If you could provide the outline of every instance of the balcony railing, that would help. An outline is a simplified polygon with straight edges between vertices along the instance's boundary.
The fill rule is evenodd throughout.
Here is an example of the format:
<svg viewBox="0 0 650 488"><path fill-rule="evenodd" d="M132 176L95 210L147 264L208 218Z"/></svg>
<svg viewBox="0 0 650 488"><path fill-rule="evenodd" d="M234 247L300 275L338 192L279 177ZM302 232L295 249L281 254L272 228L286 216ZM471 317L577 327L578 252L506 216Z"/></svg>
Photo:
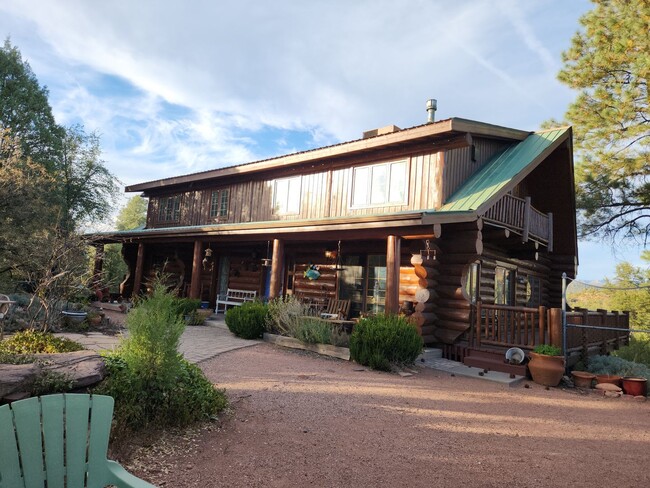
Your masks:
<svg viewBox="0 0 650 488"><path fill-rule="evenodd" d="M545 214L532 207L530 197L523 199L507 194L498 201L491 208L487 210L483 217L485 220L490 221L503 226L522 235L524 243L530 239L539 241L547 245L550 251L552 251L553 236L552 235L552 213Z"/></svg>

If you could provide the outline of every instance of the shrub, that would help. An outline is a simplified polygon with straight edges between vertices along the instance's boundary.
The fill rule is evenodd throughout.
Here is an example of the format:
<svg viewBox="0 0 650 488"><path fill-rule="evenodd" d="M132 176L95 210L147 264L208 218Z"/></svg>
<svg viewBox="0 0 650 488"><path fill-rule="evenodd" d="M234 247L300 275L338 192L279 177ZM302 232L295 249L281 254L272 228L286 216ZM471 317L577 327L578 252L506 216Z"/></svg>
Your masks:
<svg viewBox="0 0 650 488"><path fill-rule="evenodd" d="M176 298L174 301L174 305L176 309L176 313L182 317L192 314L192 312L196 311L200 306L201 301L199 299L183 298Z"/></svg>
<svg viewBox="0 0 650 488"><path fill-rule="evenodd" d="M646 334L636 334L631 337L629 345L621 347L619 350L612 352L613 355L629 361L643 364L650 368L650 333Z"/></svg>
<svg viewBox="0 0 650 488"><path fill-rule="evenodd" d="M82 345L69 339L56 337L49 333L29 329L18 332L9 338L0 342L0 353L17 354L60 353L77 351L85 349Z"/></svg>
<svg viewBox="0 0 650 488"><path fill-rule="evenodd" d="M266 328L270 332L292 337L296 337L296 331L300 326L305 316L309 315L307 307L300 302L295 296L289 295L290 296L276 298L269 301L267 307Z"/></svg>
<svg viewBox="0 0 650 488"><path fill-rule="evenodd" d="M15 365L20 364L26 364L33 363L36 359L31 355L7 353L5 352L0 352L0 364L11 364Z"/></svg>
<svg viewBox="0 0 650 488"><path fill-rule="evenodd" d="M562 355L562 350L558 347L553 345L545 344L540 344L533 349L533 352L542 355L554 356L558 356Z"/></svg>
<svg viewBox="0 0 650 488"><path fill-rule="evenodd" d="M350 339L350 350L351 358L361 364L376 369L390 371L392 364L411 364L422 351L423 343L415 327L403 317L392 315L378 315L373 317L361 319L355 326Z"/></svg>
<svg viewBox="0 0 650 488"><path fill-rule="evenodd" d="M178 312L176 298L166 290L166 286L159 280L153 284L152 294L139 300L137 306L131 310L126 321L129 337L117 352L104 355L109 377L94 391L115 397L115 417L118 432L123 429L130 430L140 430L150 426L182 426L201 419L208 418L224 408L226 404L225 394L213 387L199 368L185 361L177 350L180 337L185 327L184 321Z"/></svg>
<svg viewBox="0 0 650 488"><path fill-rule="evenodd" d="M624 376L628 376L643 377L650 380L650 368L642 364L633 362L614 356L601 356L594 356L589 358L588 371L594 374L602 374Z"/></svg>
<svg viewBox="0 0 650 488"><path fill-rule="evenodd" d="M295 330L295 338L305 343L309 343L313 344L317 343L324 344L331 344L332 340L332 325L323 320L316 318L303 318Z"/></svg>
<svg viewBox="0 0 650 488"><path fill-rule="evenodd" d="M45 370L37 375L32 386L31 393L33 396L37 396L54 393L58 393L70 391L75 383L68 374Z"/></svg>
<svg viewBox="0 0 650 488"><path fill-rule="evenodd" d="M267 313L267 306L259 302L246 302L243 305L231 308L226 312L225 321L230 331L239 337L246 339L255 339L260 338L265 330L265 326Z"/></svg>
<svg viewBox="0 0 650 488"><path fill-rule="evenodd" d="M216 389L199 368L183 359L179 359L179 365L175 379L171 384L159 378L144 379L133 370L118 351L105 356L109 376L94 392L109 395L116 399L114 418L117 425L116 431L132 430L133 431L142 430L149 426L185 426L197 421L209 419L228 406L225 391Z"/></svg>

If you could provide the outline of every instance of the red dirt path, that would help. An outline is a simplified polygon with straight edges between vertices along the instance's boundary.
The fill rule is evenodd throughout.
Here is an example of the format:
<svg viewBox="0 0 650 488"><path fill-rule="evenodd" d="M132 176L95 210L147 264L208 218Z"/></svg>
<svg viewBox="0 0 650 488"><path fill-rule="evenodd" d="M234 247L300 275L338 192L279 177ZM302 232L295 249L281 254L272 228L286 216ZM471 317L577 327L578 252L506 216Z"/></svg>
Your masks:
<svg viewBox="0 0 650 488"><path fill-rule="evenodd" d="M650 487L650 402L606 398L592 394L543 388L531 382L514 388L418 368L419 373L409 377L364 370L354 363L328 359L264 344L227 353L200 364L210 379L227 390L234 411L219 421L183 436L168 435L137 455L129 468L151 482L168 487L434 487L591 487L595 486Z"/></svg>

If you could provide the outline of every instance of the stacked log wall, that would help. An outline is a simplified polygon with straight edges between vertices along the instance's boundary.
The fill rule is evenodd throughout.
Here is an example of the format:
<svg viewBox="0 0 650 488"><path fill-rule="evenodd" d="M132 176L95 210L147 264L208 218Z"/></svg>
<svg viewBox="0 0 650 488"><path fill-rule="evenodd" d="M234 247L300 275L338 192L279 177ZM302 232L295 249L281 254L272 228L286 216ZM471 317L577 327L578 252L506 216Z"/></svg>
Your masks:
<svg viewBox="0 0 650 488"><path fill-rule="evenodd" d="M412 269L415 279L411 278L414 282L415 288L414 298L415 306L415 310L411 317L423 339L424 343L432 343L437 341L436 336L436 330L438 317L436 312L438 295L436 290L438 287L438 263L437 256L441 250L436 246L432 246L436 253L428 258L424 258L419 254L414 254L411 258Z"/></svg>
<svg viewBox="0 0 650 488"><path fill-rule="evenodd" d="M330 265L319 265L318 268L320 275L317 280L311 280L305 277L304 274L310 264L296 264L294 268L294 276L293 293L300 298L319 304L326 305L330 298L336 299L337 295L337 272L334 266Z"/></svg>

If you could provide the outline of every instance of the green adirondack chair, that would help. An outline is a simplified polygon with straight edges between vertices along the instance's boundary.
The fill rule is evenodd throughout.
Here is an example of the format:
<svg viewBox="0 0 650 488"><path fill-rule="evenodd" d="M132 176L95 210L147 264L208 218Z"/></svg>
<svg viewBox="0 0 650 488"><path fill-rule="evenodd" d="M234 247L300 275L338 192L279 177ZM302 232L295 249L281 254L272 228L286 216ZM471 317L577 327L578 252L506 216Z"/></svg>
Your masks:
<svg viewBox="0 0 650 488"><path fill-rule="evenodd" d="M143 488L154 486L130 474L116 462L107 459L107 453L114 401L112 397L100 395L74 394L55 394L21 400L0 407L0 488L96 488L108 486Z"/></svg>

